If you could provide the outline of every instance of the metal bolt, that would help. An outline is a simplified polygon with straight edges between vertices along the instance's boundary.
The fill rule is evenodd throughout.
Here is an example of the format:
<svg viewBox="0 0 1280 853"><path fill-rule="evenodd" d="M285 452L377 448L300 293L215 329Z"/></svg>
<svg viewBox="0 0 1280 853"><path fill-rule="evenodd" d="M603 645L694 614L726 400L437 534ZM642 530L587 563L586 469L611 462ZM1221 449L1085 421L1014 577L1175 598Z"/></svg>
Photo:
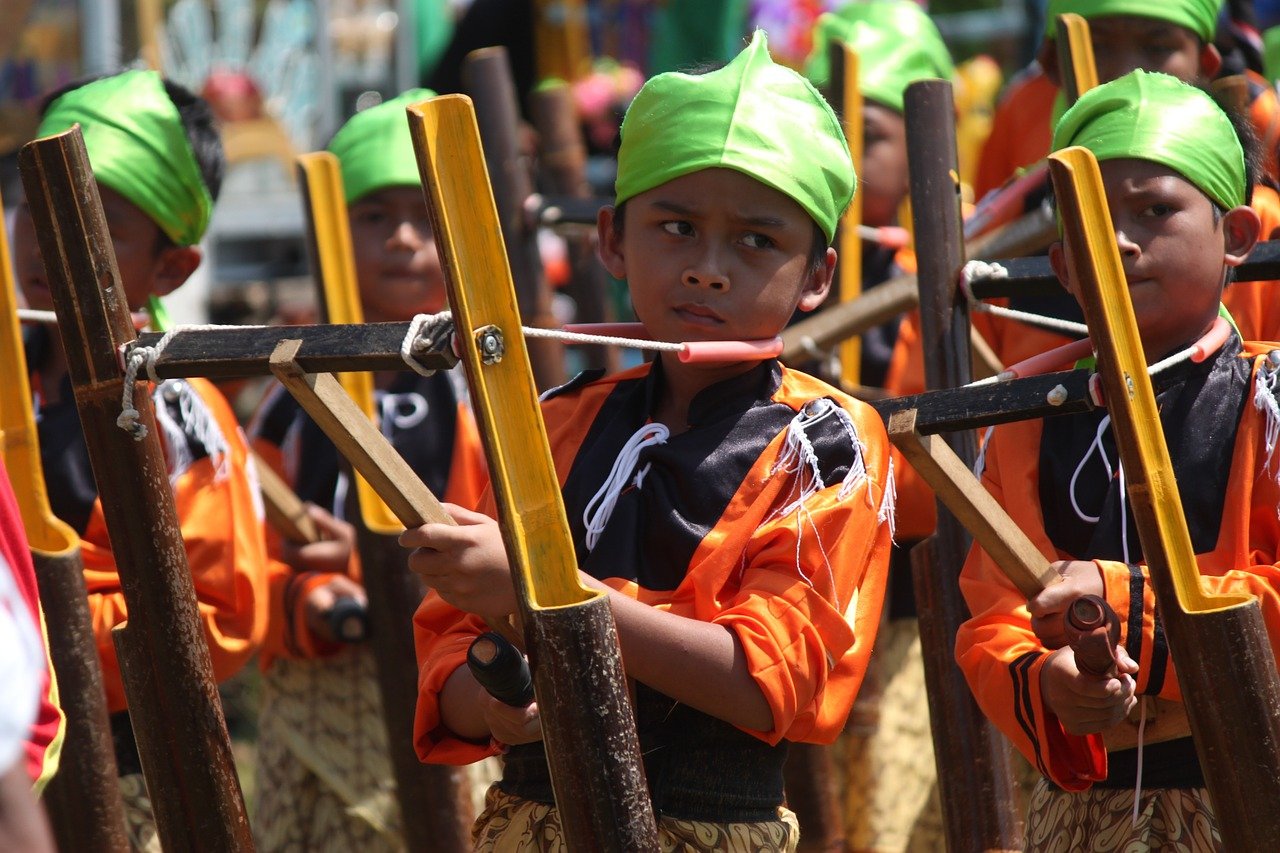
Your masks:
<svg viewBox="0 0 1280 853"><path fill-rule="evenodd" d="M478 350L483 364L490 365L500 362L505 354L505 344L502 332L499 328L493 325L487 325L476 331L475 338Z"/></svg>

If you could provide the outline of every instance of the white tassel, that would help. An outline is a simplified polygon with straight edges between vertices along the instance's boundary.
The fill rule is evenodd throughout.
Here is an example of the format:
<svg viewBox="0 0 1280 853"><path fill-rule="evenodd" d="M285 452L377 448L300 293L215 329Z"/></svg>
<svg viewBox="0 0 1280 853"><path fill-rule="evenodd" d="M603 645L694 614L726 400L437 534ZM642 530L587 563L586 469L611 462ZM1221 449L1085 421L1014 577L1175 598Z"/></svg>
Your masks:
<svg viewBox="0 0 1280 853"><path fill-rule="evenodd" d="M880 510L877 516L878 524L888 523L891 541L895 540L896 530L896 484L892 456L890 456Z"/></svg>
<svg viewBox="0 0 1280 853"><path fill-rule="evenodd" d="M633 472L643 449L650 446L666 443L670 433L669 429L662 423L648 423L635 432L620 451L605 482L588 503L583 513L583 522L586 528L585 546L592 551L606 527L621 494L629 483L639 489L650 467L647 463L642 470Z"/></svg>
<svg viewBox="0 0 1280 853"><path fill-rule="evenodd" d="M1264 432L1265 450L1264 470L1271 469L1276 448L1280 438L1280 407L1276 400L1276 387L1280 374L1280 367L1273 367L1269 356L1268 361L1258 372L1253 403L1255 407L1264 414L1266 423ZM1280 484L1280 467L1274 473L1275 481ZM1280 506L1277 506L1277 516L1280 517Z"/></svg>
<svg viewBox="0 0 1280 853"><path fill-rule="evenodd" d="M189 468L193 461L186 439L189 438L204 447L215 469L215 479L220 480L228 475L229 444L214 416L205 403L187 382L180 380L165 380L157 386L153 396L157 418L165 432L167 457L169 464L171 481L175 482ZM176 423L170 415L165 400L170 392L174 395L179 410Z"/></svg>

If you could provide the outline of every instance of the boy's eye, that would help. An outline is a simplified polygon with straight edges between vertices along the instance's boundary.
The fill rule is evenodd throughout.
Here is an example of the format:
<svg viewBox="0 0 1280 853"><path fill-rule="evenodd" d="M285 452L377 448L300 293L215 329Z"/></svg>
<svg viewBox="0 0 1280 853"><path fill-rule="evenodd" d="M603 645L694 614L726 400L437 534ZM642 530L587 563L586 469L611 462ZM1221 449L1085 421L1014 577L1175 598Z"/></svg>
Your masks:
<svg viewBox="0 0 1280 853"><path fill-rule="evenodd" d="M374 225L379 224L385 221L387 217L383 211L377 208L357 208L352 211L352 220L357 223Z"/></svg>
<svg viewBox="0 0 1280 853"><path fill-rule="evenodd" d="M1172 206L1164 203L1156 203L1147 207L1143 212L1146 216L1155 217L1165 217L1173 212Z"/></svg>
<svg viewBox="0 0 1280 853"><path fill-rule="evenodd" d="M766 235L754 232L748 232L743 238L743 242L752 249L766 249L774 246L774 241Z"/></svg>
<svg viewBox="0 0 1280 853"><path fill-rule="evenodd" d="M693 236L693 226L689 222L681 220L662 221L661 226L663 230L670 234L678 236Z"/></svg>

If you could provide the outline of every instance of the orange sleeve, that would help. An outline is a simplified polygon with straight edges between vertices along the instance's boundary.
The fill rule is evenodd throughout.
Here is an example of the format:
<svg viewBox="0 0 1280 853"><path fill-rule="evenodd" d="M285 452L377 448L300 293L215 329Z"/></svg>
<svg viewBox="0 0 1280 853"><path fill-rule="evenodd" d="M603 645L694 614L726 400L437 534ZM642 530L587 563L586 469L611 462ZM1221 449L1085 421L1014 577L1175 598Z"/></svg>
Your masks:
<svg viewBox="0 0 1280 853"><path fill-rule="evenodd" d="M1038 67L1013 83L996 108L990 133L981 152L974 189L976 199L999 187L1019 169L1043 159L1050 151L1052 139L1052 110L1057 88Z"/></svg>
<svg viewBox="0 0 1280 853"><path fill-rule="evenodd" d="M210 652L215 678L221 682L239 670L260 645L266 632L268 598L265 543L256 479L250 475L246 442L226 401L204 380L189 380L201 401L207 406L228 445L221 471L208 456L195 462L172 483L177 514L196 593L202 627ZM114 712L127 707L110 630L127 620L127 611L99 502L95 504L83 538L83 558L94 632L102 663L109 709Z"/></svg>
<svg viewBox="0 0 1280 853"><path fill-rule="evenodd" d="M957 632L956 658L982 711L1041 773L1066 791L1081 791L1107 775L1106 754L1100 735L1078 736L1069 734L1044 703L1040 688L1040 673L1048 654L1032 630L1025 599L981 548L974 545L961 572L960 587L972 615ZM1059 557L1044 533L1032 460L1038 454L1040 431L1038 422L1000 426L987 450L983 483L1050 561ZM1004 465L1012 454L1014 463L1007 472Z"/></svg>
<svg viewBox="0 0 1280 853"><path fill-rule="evenodd" d="M414 746L420 760L429 763L459 765L473 763L498 752L492 743L478 743L460 739L442 725L439 697L447 680L459 666L465 665L467 651L474 638L488 629L480 617L453 608L431 590L419 607L414 618L414 637L419 669L419 690L414 723Z"/></svg>
<svg viewBox="0 0 1280 853"><path fill-rule="evenodd" d="M786 740L830 744L842 730L864 675L879 624L887 577L891 540L890 525L881 519L888 466L888 441L877 416L858 422L868 476L850 490L838 483L807 498L803 509L767 520L751 538L744 556L740 590L711 621L733 629L745 653L748 667L770 706L774 724L770 731L747 731L770 743Z"/></svg>
<svg viewBox="0 0 1280 853"><path fill-rule="evenodd" d="M1242 339L1249 341L1280 341L1280 300L1276 299L1277 281L1259 281L1254 282L1233 282L1225 288L1222 300L1236 323ZM1254 186L1251 205L1261 220L1261 240L1271 239L1273 233L1280 238L1280 193L1268 186L1259 184Z"/></svg>
<svg viewBox="0 0 1280 853"><path fill-rule="evenodd" d="M457 403L455 437L447 488L442 500L471 509L477 508L489 481L486 461L474 415L467 404L461 402Z"/></svg>

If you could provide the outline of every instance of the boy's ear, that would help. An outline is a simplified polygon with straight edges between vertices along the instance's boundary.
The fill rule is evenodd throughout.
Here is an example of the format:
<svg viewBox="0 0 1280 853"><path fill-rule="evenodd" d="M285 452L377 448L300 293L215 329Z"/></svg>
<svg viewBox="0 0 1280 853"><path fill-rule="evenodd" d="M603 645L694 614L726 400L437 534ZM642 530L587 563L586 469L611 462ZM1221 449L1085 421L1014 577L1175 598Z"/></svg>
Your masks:
<svg viewBox="0 0 1280 853"><path fill-rule="evenodd" d="M1223 215L1222 222L1224 237L1224 263L1228 266L1238 266L1243 262L1260 238L1261 226L1258 214L1251 207L1239 206L1228 211Z"/></svg>
<svg viewBox="0 0 1280 853"><path fill-rule="evenodd" d="M185 283L199 266L202 259L202 253L198 246L167 246L160 250L153 268L152 292L158 296L166 296Z"/></svg>
<svg viewBox="0 0 1280 853"><path fill-rule="evenodd" d="M1062 286L1074 297L1076 294L1072 284L1065 247L1062 239L1054 242L1049 246L1048 255L1051 267Z"/></svg>
<svg viewBox="0 0 1280 853"><path fill-rule="evenodd" d="M1222 55L1213 43L1209 42L1202 46L1200 54L1200 66L1203 79L1211 80L1216 77L1222 65Z"/></svg>
<svg viewBox="0 0 1280 853"><path fill-rule="evenodd" d="M833 284L837 255L834 248L828 247L822 264L807 268L806 275L806 281L796 308L803 312L810 312L820 306L827 297Z"/></svg>
<svg viewBox="0 0 1280 853"><path fill-rule="evenodd" d="M613 206L605 205L599 210L597 216L597 252L602 263L608 272L617 279L625 280L625 258L623 250L621 235L614 227L614 219L617 213Z"/></svg>

